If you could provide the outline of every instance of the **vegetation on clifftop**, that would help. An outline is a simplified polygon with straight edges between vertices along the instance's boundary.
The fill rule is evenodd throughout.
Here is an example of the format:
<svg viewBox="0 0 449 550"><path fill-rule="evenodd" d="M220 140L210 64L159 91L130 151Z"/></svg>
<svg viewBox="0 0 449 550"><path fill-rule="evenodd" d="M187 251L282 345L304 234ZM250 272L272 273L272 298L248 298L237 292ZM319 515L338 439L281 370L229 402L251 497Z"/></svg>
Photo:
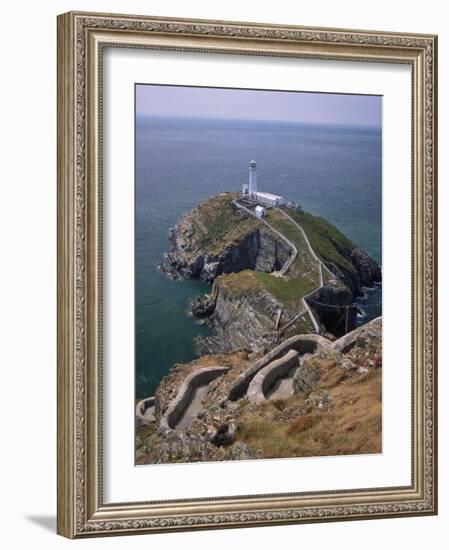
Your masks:
<svg viewBox="0 0 449 550"><path fill-rule="evenodd" d="M275 210L268 210L266 220L292 242L298 250L298 257L286 277L277 277L269 273L258 271L245 270L237 274L233 273L220 276L220 285L224 286L229 291L238 293L262 288L271 293L274 297L290 306L319 285L318 269L315 260L311 257L304 238L300 230L280 213ZM214 198L198 206L198 212L201 222L200 227L205 227L207 231L198 242L208 250L238 241L250 230L260 227L263 223L248 217L242 217L232 202L238 195L229 193Z"/></svg>
<svg viewBox="0 0 449 550"><path fill-rule="evenodd" d="M197 214L200 222L195 226L197 243L208 251L215 251L225 245L237 242L245 236L248 232L261 226L261 222L248 217L242 217L231 201L238 197L238 193L227 193L213 198L201 204L198 208ZM278 211L271 209L267 211L266 220L296 246L298 250L298 259L292 267L285 283L260 272L256 274L257 280L269 291L274 291L279 299L290 301L300 298L313 289L313 281L318 287L318 275L316 263L308 252L307 246L301 231ZM356 246L334 226L322 218L303 211L299 212L287 208L286 212L303 228L315 253L331 268L356 274L356 270L350 259L350 253ZM304 280L293 282L292 278L309 271L308 277ZM250 278L246 275L246 280L250 283Z"/></svg>
<svg viewBox="0 0 449 550"><path fill-rule="evenodd" d="M203 202L182 217L170 237L172 246L161 269L174 277L196 278L213 284L213 292L193 302L192 312L206 321L215 333L210 337L197 340L200 353L214 353L230 350L228 343L232 343L235 349L253 349L269 345L270 327L274 327L280 310L283 324L288 326L282 334L284 338L298 330L306 333L320 328L335 334L341 333L338 319L328 311L311 310L304 301L304 297L316 291L321 293L318 300L334 307L350 304L361 292L362 285L370 286L380 278L380 269L365 252L359 249L336 228L321 218L291 209L268 208L264 219L258 220L233 203L241 196L237 193L222 193ZM353 328L354 313L344 329ZM244 325L252 320L256 322L251 324L252 331L247 331ZM214 338L220 332L220 338Z"/></svg>
<svg viewBox="0 0 449 550"><path fill-rule="evenodd" d="M356 269L349 259L350 253L356 246L334 226L322 218L303 211L298 212L288 209L288 214L301 225L307 235L311 245L317 255L330 267L334 264L338 269L356 274Z"/></svg>
<svg viewBox="0 0 449 550"><path fill-rule="evenodd" d="M255 272L254 275L264 288L272 294L276 298L282 302L288 304L299 300L308 293L318 286L316 278L310 275L301 277L287 278L282 278L268 273L260 272Z"/></svg>
<svg viewBox="0 0 449 550"><path fill-rule="evenodd" d="M250 218L242 218L232 201L238 197L238 193L225 193L212 198L200 204L194 211L193 226L194 232L192 239L198 247L202 248L210 253L214 253L222 249L224 245L229 245L237 242L243 238L246 234L257 227L257 221Z"/></svg>

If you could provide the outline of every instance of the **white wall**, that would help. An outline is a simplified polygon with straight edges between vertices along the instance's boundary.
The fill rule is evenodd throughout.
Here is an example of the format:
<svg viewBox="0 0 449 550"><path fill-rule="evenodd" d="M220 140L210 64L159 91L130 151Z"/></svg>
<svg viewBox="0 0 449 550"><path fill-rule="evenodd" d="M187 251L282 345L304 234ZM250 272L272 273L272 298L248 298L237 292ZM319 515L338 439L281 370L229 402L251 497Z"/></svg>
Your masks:
<svg viewBox="0 0 449 550"><path fill-rule="evenodd" d="M440 356L440 517L342 523L209 532L131 537L70 542L55 535L56 407L56 315L56 217L56 14L71 10L85 10L310 25L436 33L440 34L440 206L448 205L449 148L448 115L449 79L449 33L444 1L430 0L426 2L379 0L372 2L322 0L318 2L266 1L154 0L146 2L135 0L72 0L28 2L17 0L2 4L1 50L2 54L0 117L2 160L0 214L1 232L0 303L2 384L1 389L1 470L0 489L3 548L62 548L74 543L79 548L95 547L142 548L152 545L164 548L180 544L188 548L248 548L256 544L260 548L312 546L316 548L377 549L395 544L411 550L425 547L435 549L446 548L449 531L449 403L444 390L449 387L448 352L442 349ZM442 284L449 266L446 236L449 232L449 216L441 216L440 235L440 268ZM440 285L441 312L448 299L447 286ZM446 319L442 318L440 324L442 345L449 327Z"/></svg>

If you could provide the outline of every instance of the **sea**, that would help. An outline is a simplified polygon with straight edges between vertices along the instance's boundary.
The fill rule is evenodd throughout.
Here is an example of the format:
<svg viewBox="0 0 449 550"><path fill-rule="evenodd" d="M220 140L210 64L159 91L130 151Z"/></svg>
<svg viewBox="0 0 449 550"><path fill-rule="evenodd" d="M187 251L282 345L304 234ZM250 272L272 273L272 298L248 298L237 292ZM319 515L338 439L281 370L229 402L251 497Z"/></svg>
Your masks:
<svg viewBox="0 0 449 550"><path fill-rule="evenodd" d="M332 223L356 244L364 249L381 265L382 255L382 135L380 128L304 124L266 121L196 119L136 116L135 236L135 373L137 398L153 395L161 379L175 363L188 362L196 357L194 338L200 334L208 334L208 329L189 315L189 306L193 298L210 290L209 286L199 281L173 281L157 269L169 247L168 232L182 215L200 202L221 192L240 190L242 183L247 181L249 160L256 159L259 190L277 193L300 204L304 210L323 217ZM362 324L381 314L381 287L367 291L358 304L358 323Z"/></svg>

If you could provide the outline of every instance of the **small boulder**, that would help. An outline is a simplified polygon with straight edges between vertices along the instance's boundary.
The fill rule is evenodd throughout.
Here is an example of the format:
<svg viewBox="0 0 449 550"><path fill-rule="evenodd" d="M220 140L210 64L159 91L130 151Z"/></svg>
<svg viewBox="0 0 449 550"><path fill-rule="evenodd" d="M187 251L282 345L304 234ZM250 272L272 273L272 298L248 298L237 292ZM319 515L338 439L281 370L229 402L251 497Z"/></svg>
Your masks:
<svg viewBox="0 0 449 550"><path fill-rule="evenodd" d="M192 313L197 317L206 317L210 316L213 312L215 308L215 301L212 296L208 295L204 295L196 298L193 302L191 308Z"/></svg>
<svg viewBox="0 0 449 550"><path fill-rule="evenodd" d="M245 460L258 458L257 452L242 441L237 441L231 446L227 452L226 457L227 460Z"/></svg>
<svg viewBox="0 0 449 550"><path fill-rule="evenodd" d="M293 390L295 394L303 393L307 393L316 388L320 380L320 372L319 363L313 358L306 361L299 366L293 378Z"/></svg>
<svg viewBox="0 0 449 550"><path fill-rule="evenodd" d="M200 276L201 280L208 281L212 281L216 278L219 273L220 263L219 261L214 261L206 262L205 260Z"/></svg>
<svg viewBox="0 0 449 550"><path fill-rule="evenodd" d="M215 446L218 447L227 446L233 444L236 438L237 429L236 425L234 421L230 421L229 423L219 425L218 428L209 428L206 435L206 439Z"/></svg>

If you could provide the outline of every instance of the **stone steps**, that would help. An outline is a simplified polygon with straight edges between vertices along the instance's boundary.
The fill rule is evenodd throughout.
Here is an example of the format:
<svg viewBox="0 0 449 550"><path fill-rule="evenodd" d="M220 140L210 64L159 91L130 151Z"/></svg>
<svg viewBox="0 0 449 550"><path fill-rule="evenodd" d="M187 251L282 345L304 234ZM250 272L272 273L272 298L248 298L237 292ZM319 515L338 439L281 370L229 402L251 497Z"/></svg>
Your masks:
<svg viewBox="0 0 449 550"><path fill-rule="evenodd" d="M326 349L330 347L331 343L322 336L314 334L306 334L304 335L295 335L285 340L260 359L254 363L240 375L232 385L228 394L228 400L235 401L242 398L247 394L250 383L259 371L273 361L282 357L290 350L298 351L301 356L307 353L314 353L320 349Z"/></svg>
<svg viewBox="0 0 449 550"><path fill-rule="evenodd" d="M275 386L275 384L288 377L291 371L296 369L299 365L299 352L293 349L291 349L281 357L271 362L259 371L254 377L249 385L246 396L251 402L258 403L267 399L270 394L270 390ZM288 383L284 383L281 387L288 392Z"/></svg>
<svg viewBox="0 0 449 550"><path fill-rule="evenodd" d="M137 426L141 426L150 425L156 421L155 412L155 397L151 396L143 399L138 402L136 406L136 422Z"/></svg>
<svg viewBox="0 0 449 550"><path fill-rule="evenodd" d="M305 353L301 354L294 350L290 350L277 360L271 362L256 374L250 384L246 396L253 402L258 402L275 398L287 398L293 395L293 378L299 366L312 357L315 353Z"/></svg>
<svg viewBox="0 0 449 550"><path fill-rule="evenodd" d="M201 403L208 385L214 380L220 376L224 375L229 369L229 367L221 366L214 366L200 369L188 375L179 389L176 396L170 403L160 421L160 429L170 431L170 430L179 429L179 425L186 425L192 421L201 408ZM186 420L184 420L187 414Z"/></svg>

